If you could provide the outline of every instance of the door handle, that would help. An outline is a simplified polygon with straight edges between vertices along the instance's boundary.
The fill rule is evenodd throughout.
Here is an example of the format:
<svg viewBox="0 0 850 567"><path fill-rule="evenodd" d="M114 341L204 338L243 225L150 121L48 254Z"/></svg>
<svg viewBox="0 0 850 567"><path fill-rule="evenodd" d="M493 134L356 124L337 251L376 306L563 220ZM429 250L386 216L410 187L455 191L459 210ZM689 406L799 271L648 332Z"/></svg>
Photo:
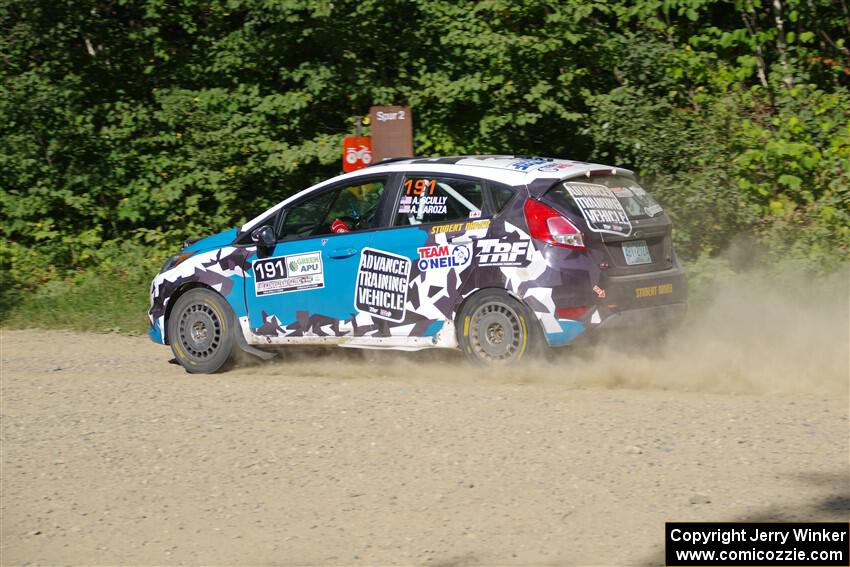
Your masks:
<svg viewBox="0 0 850 567"><path fill-rule="evenodd" d="M338 248L330 251L327 255L331 258L338 259L342 259L350 257L356 254L360 250L353 248Z"/></svg>

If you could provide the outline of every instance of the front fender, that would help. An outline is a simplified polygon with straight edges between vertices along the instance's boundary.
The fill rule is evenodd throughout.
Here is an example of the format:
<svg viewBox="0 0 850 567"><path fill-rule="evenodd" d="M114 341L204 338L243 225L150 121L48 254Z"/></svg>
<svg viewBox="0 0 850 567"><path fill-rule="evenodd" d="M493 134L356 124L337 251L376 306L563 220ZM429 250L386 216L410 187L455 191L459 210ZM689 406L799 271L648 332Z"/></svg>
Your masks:
<svg viewBox="0 0 850 567"><path fill-rule="evenodd" d="M167 320L170 310L178 296L190 288L201 286L207 287L222 295L238 318L246 314L244 290L245 272L247 268L247 258L256 253L256 247L237 247L230 246L196 254L177 266L156 276L151 285L151 306L148 313L151 326L149 335L154 342L167 344L169 339L167 335Z"/></svg>

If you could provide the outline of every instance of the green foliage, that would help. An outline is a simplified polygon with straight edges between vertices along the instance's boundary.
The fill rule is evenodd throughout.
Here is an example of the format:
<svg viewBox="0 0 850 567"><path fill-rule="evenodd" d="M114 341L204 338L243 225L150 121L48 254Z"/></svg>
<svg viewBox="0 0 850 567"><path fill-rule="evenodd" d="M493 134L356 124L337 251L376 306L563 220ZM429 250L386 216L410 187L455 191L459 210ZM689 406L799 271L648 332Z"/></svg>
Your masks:
<svg viewBox="0 0 850 567"><path fill-rule="evenodd" d="M10 267L0 274L0 321L5 325L14 327L73 328L88 330L140 333L147 329L148 321L145 314L149 301L148 294L151 276L161 265L160 255L146 246L129 243L118 245L110 243L96 251L96 267L71 271L61 271L43 262L43 256L38 250L32 251L4 247L0 252L3 263Z"/></svg>
<svg viewBox="0 0 850 567"><path fill-rule="evenodd" d="M674 0L458 1L312 0L0 0L0 213L1 313L24 297L60 297L58 289L84 291L82 270L101 274L119 249L143 249L158 262L184 238L200 236L240 223L288 195L339 171L341 138L351 130L351 116L364 114L371 104L410 104L414 109L416 151L421 155L509 152L593 159L635 168L674 217L679 254L690 260L716 256L741 234L756 235L777 258L792 258L824 271L850 252L850 130L850 55L846 6L830 0Z"/></svg>

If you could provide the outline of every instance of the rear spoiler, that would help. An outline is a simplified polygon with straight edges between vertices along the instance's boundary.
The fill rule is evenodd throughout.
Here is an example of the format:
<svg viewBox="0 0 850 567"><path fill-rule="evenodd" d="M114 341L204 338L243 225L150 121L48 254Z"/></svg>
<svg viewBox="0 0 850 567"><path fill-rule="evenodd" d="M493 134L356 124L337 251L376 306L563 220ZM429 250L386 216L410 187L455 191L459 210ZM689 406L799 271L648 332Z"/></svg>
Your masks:
<svg viewBox="0 0 850 567"><path fill-rule="evenodd" d="M611 167L600 168L597 164L577 172L572 172L568 175L560 178L537 178L526 186L530 197L540 198L550 189L556 184L564 182L564 181L586 179L596 175L604 174L609 175L621 175L635 179L634 172L625 168Z"/></svg>

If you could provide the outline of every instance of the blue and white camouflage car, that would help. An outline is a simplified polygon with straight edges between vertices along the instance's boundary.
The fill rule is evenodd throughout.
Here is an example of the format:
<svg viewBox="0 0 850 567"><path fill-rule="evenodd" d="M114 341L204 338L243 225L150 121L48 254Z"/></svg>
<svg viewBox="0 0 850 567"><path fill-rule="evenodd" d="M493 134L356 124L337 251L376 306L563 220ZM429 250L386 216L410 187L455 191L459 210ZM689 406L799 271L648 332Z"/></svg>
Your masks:
<svg viewBox="0 0 850 567"><path fill-rule="evenodd" d="M319 183L290 197L243 225L192 243L167 261L151 284L150 337L156 342L170 345L177 361L191 373L215 372L225 366L238 348L266 359L284 345L338 345L347 347L392 349L459 348L475 362L513 362L538 349L567 345L586 333L615 327L636 326L642 334L660 332L681 319L686 309L686 278L673 250L669 217L627 170L603 165L534 157L500 156L393 159Z"/></svg>

